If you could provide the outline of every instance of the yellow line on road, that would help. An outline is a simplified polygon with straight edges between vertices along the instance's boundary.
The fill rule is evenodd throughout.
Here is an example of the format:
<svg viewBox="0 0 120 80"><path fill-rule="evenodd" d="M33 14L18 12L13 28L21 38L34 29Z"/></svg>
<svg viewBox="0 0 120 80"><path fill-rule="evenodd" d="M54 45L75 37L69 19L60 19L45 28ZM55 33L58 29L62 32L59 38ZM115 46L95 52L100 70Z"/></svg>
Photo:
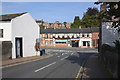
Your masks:
<svg viewBox="0 0 120 80"><path fill-rule="evenodd" d="M5 68L17 65L23 64L35 61L47 58L51 57L53 55L43 58L31 60L18 63L9 65L3 66L0 67L0 69L3 68Z"/></svg>
<svg viewBox="0 0 120 80"><path fill-rule="evenodd" d="M82 71L83 67L81 66L78 72L76 78L75 76L75 80L77 80L81 74L79 73Z"/></svg>

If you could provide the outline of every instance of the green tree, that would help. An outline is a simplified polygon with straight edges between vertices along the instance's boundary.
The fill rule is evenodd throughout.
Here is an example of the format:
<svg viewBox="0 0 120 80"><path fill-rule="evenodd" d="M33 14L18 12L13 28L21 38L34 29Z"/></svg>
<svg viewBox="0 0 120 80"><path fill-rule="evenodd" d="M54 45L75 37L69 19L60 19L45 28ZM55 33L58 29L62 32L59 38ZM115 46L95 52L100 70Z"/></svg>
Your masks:
<svg viewBox="0 0 120 80"><path fill-rule="evenodd" d="M39 26L39 27L44 29L45 27L46 26L40 25Z"/></svg>
<svg viewBox="0 0 120 80"><path fill-rule="evenodd" d="M71 24L71 28L79 28L80 26L80 20L79 16L75 16L73 24Z"/></svg>
<svg viewBox="0 0 120 80"><path fill-rule="evenodd" d="M67 22L63 22L63 24L65 25L65 29L66 27Z"/></svg>
<svg viewBox="0 0 120 80"><path fill-rule="evenodd" d="M95 2L95 4L102 4L108 6L106 8L106 12L101 12L99 16L101 20L102 19L108 17L109 17L109 18L114 16L114 19L117 18L115 19L119 18L119 20L118 21L114 21L113 24L114 29L115 28L118 27L118 31L120 32L120 13L119 15L120 11L120 1L118 2Z"/></svg>
<svg viewBox="0 0 120 80"><path fill-rule="evenodd" d="M82 28L95 27L99 27L100 24L99 23L98 14L99 12L97 8L88 8L86 13L84 15L81 21L81 24L80 24Z"/></svg>

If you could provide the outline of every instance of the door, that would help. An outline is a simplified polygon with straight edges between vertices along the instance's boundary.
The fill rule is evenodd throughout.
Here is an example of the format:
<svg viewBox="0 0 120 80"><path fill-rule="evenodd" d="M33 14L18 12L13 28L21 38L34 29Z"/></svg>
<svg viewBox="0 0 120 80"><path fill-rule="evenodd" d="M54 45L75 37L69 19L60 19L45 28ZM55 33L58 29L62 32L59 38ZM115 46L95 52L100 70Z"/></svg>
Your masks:
<svg viewBox="0 0 120 80"><path fill-rule="evenodd" d="M79 41L77 40L73 41L72 42L72 47L79 47Z"/></svg>
<svg viewBox="0 0 120 80"><path fill-rule="evenodd" d="M22 38L16 38L15 41L16 39L16 44L15 42L16 48L16 58L23 57L22 50Z"/></svg>

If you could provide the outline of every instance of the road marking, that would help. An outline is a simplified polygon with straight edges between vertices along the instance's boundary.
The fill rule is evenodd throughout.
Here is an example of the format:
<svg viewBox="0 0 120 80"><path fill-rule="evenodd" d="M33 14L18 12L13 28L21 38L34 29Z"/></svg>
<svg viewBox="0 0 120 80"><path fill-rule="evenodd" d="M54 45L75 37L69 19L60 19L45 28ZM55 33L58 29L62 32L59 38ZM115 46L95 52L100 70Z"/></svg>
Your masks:
<svg viewBox="0 0 120 80"><path fill-rule="evenodd" d="M56 56L59 57L61 56Z"/></svg>
<svg viewBox="0 0 120 80"><path fill-rule="evenodd" d="M80 73L83 69L83 67L81 66L78 72L76 78L75 76L75 80L77 80L81 74Z"/></svg>
<svg viewBox="0 0 120 80"><path fill-rule="evenodd" d="M39 60L48 58L52 56L54 55L52 55L50 56L48 56L43 58L31 60L18 63L14 64L7 65L3 66L0 67L0 69L10 67L18 65L27 63Z"/></svg>
<svg viewBox="0 0 120 80"><path fill-rule="evenodd" d="M57 62L53 62L53 63L47 65L39 69L35 70L35 72L37 72L46 68L56 63Z"/></svg>
<svg viewBox="0 0 120 80"><path fill-rule="evenodd" d="M63 60L69 57L67 56L61 59L62 60Z"/></svg>
<svg viewBox="0 0 120 80"><path fill-rule="evenodd" d="M73 55L73 54L74 53L70 54Z"/></svg>

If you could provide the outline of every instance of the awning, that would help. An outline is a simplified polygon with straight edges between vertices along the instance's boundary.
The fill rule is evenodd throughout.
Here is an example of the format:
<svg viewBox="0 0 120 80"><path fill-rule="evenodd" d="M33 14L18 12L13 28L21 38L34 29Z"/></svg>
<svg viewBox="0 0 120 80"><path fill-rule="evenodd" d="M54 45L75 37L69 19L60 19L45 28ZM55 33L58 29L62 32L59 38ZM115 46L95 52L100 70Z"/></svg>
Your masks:
<svg viewBox="0 0 120 80"><path fill-rule="evenodd" d="M78 38L71 38L73 39L69 39L72 40L81 40Z"/></svg>
<svg viewBox="0 0 120 80"><path fill-rule="evenodd" d="M55 39L55 41L59 42L57 41L61 42L65 42L69 40L66 39Z"/></svg>

